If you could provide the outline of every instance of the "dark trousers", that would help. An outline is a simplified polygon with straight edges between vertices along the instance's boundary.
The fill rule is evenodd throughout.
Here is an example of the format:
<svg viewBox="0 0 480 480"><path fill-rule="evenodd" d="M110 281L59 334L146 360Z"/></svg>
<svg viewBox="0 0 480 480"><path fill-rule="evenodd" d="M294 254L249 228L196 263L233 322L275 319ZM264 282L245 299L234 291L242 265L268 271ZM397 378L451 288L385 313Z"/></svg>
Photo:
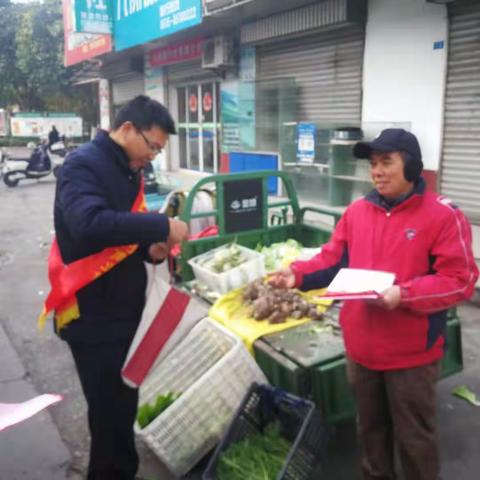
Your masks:
<svg viewBox="0 0 480 480"><path fill-rule="evenodd" d="M357 427L362 450L361 467L364 480L396 480L394 465L394 441L397 444L405 480L437 480L439 476L439 460L436 436L436 383L439 372L439 363L413 368L389 371L372 371L350 360L347 364L347 376L354 393L358 408Z"/></svg>
<svg viewBox="0 0 480 480"><path fill-rule="evenodd" d="M138 456L135 448L133 426L136 417L138 398L138 390L126 386L122 381L120 372L128 351L129 343L125 341L120 343L89 345L69 342L82 387L88 406L88 420L91 437L90 459L87 480L133 480L138 467Z"/></svg>

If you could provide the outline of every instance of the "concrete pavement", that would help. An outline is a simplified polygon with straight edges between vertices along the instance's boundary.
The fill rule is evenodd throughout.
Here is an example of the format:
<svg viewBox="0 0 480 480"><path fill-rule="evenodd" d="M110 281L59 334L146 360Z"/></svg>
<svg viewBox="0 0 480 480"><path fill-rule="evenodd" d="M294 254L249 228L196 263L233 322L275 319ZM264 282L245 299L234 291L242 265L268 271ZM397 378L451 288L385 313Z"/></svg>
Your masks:
<svg viewBox="0 0 480 480"><path fill-rule="evenodd" d="M44 411L22 423L0 432L0 478L11 480L43 480L47 479L58 480L65 479L70 460L70 454L60 437L57 427L54 423L48 411ZM0 402L5 403L16 403L27 400L37 395L37 391L32 384L19 357L13 348L2 326L0 324Z"/></svg>

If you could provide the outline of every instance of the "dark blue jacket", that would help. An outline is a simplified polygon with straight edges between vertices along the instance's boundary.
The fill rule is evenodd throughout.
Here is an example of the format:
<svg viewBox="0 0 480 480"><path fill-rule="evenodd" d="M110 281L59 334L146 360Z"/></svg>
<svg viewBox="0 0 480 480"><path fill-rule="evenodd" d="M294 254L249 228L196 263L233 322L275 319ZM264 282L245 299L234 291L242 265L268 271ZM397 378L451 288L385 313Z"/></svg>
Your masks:
<svg viewBox="0 0 480 480"><path fill-rule="evenodd" d="M157 213L131 213L130 211L139 191L141 172L133 172L128 165L128 158L123 149L104 132L100 132L93 141L80 147L69 155L59 175L55 197L54 220L57 239L63 260L67 264L112 246L132 244L139 244L140 248L108 272L76 293L81 316L59 332L61 337L69 341L93 343L124 340L132 337L140 319L145 300L146 276L144 260L148 259L146 253L151 243L165 241L169 233L168 217Z"/></svg>

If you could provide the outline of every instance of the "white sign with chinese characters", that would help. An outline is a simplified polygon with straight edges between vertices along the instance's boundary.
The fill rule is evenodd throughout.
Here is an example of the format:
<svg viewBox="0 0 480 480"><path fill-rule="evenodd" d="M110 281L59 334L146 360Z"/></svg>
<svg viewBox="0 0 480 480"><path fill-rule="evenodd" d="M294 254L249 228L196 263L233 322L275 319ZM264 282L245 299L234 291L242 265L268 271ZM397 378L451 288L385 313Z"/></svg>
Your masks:
<svg viewBox="0 0 480 480"><path fill-rule="evenodd" d="M74 24L76 32L87 33L93 33L97 34L101 33L108 34L112 33L113 29L112 7L110 1L111 0L74 0Z"/></svg>

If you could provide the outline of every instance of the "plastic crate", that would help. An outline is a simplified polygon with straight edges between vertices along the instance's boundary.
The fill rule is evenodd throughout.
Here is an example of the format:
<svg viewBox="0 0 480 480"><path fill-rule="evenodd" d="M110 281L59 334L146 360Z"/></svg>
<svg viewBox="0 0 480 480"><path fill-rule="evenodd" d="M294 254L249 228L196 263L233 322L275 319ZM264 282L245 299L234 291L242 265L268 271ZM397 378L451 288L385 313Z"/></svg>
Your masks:
<svg viewBox="0 0 480 480"><path fill-rule="evenodd" d="M305 247L309 247L316 248L327 242L332 232L306 224L288 224L286 225L274 226L267 229L261 230L241 232L219 236L208 237L190 241L182 245L181 259L182 281L192 280L193 276L190 261L195 257L227 243L235 241L240 245L253 249L259 244L267 246L277 242L283 242L290 238L295 239Z"/></svg>
<svg viewBox="0 0 480 480"><path fill-rule="evenodd" d="M223 273L215 273L199 265L199 261L203 259L207 256L212 256L218 251L224 250L226 246L221 246L214 249L209 252L202 254L191 259L188 262L192 268L196 278L212 290L221 293L225 293L242 286L265 275L264 258L262 254L240 245L235 245L247 259L245 262Z"/></svg>
<svg viewBox="0 0 480 480"><path fill-rule="evenodd" d="M202 477L203 480L216 480L216 472L220 456L229 446L242 440L253 434L260 432L272 421L279 421L282 435L290 441L292 445L281 470L275 480L306 480L310 479L322 455L327 439L326 430L319 414L312 402L290 394L282 390L273 388L265 385L254 384L249 390L222 440L215 451Z"/></svg>
<svg viewBox="0 0 480 480"><path fill-rule="evenodd" d="M244 346L241 340L213 321L207 318L199 322L154 371L150 373L140 389L140 405L153 402L159 394L170 392L182 394L177 400L142 430L136 423L135 431L175 476L181 476L193 467L220 439L252 382L266 382L265 377Z"/></svg>
<svg viewBox="0 0 480 480"><path fill-rule="evenodd" d="M261 338L254 343L254 355L257 363L266 376L270 383L287 391L301 397L307 397L310 391L308 371L282 354L276 351Z"/></svg>
<svg viewBox="0 0 480 480"><path fill-rule="evenodd" d="M355 401L348 382L346 372L346 359L342 357L314 368L309 371L311 379L311 397L328 422L334 423L355 417L356 411Z"/></svg>

